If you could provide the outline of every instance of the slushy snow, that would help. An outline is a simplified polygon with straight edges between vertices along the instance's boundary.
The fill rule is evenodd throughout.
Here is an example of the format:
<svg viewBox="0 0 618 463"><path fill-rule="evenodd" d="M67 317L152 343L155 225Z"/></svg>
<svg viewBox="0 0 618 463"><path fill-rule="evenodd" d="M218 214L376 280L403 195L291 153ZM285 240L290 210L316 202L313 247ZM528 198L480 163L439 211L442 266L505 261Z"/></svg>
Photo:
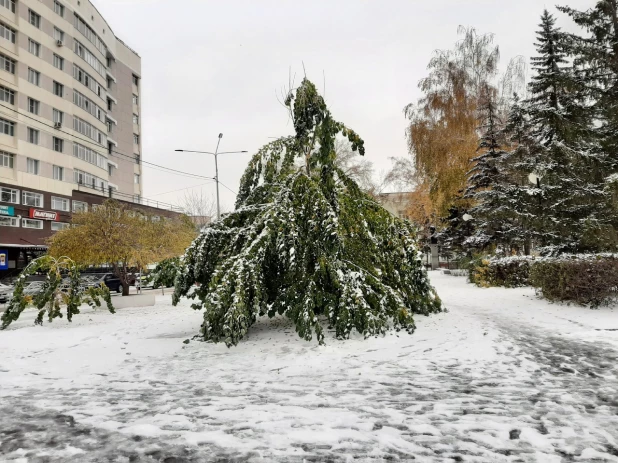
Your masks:
<svg viewBox="0 0 618 463"><path fill-rule="evenodd" d="M597 310L548 303L537 298L532 289L480 289L466 283L465 279L429 272L448 313L416 318L418 329L413 335L393 332L379 338L336 341L332 332L326 332L326 347L299 339L292 324L284 318L259 321L237 347L192 341L182 344L198 332L203 317L185 301L173 308L169 295L157 296L156 307L119 310L116 314L86 309L69 324L64 320L33 327L34 310L0 334L0 461L47 462L133 461L198 462L349 462L407 461L428 462L618 462L618 312L614 306Z"/></svg>

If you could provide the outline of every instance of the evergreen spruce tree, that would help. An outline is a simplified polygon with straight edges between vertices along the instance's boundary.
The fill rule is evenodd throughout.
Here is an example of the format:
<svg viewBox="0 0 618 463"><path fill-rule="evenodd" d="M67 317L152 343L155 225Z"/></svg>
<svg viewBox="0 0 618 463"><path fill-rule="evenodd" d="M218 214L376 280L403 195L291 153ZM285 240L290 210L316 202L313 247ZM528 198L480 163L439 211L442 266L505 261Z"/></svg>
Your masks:
<svg viewBox="0 0 618 463"><path fill-rule="evenodd" d="M531 97L526 103L536 147L533 173L540 179L536 189L530 190L538 199L541 212L533 223L535 234L539 237L542 250L546 253L556 253L566 251L576 252L587 250L587 245L583 239L583 231L590 223L595 224L600 221L597 204L604 201L603 190L590 174L595 169L594 144L591 135L592 118L581 86L582 82L574 77L573 69L567 63L567 54L560 30L555 25L555 18L546 11L542 16L536 44L539 56L532 58L532 66L536 73L530 84Z"/></svg>
<svg viewBox="0 0 618 463"><path fill-rule="evenodd" d="M537 167L536 163L538 146L533 139L526 104L520 101L518 95L514 95L503 133L505 142L510 148L502 157L499 164L499 169L506 180L497 186L500 196L497 200L498 204L498 209L505 222L503 230L503 239L509 243L509 248L517 253L523 253L529 256L533 242L540 242L542 237L535 232L542 229L536 226L542 213L540 191L537 191L537 184L531 185L529 181L529 176Z"/></svg>
<svg viewBox="0 0 618 463"><path fill-rule="evenodd" d="M595 6L586 11L580 11L567 7L557 7L560 11L567 13L588 35L584 37L577 34L561 34L570 56L574 61L576 77L581 81L581 89L592 104L589 110L595 121L593 129L598 145L593 152L594 162L591 169L591 178L594 183L606 185L606 200L598 205L606 208L598 213L605 218L601 221L590 221L588 225L592 235L590 240L599 247L614 251L618 245L616 234L618 227L618 212L612 200L612 183L618 174L618 0L598 0Z"/></svg>
<svg viewBox="0 0 618 463"><path fill-rule="evenodd" d="M465 197L472 199L474 206L468 211L474 221L474 232L465 241L465 245L475 249L485 249L499 245L507 245L504 234L508 228L502 208L505 199L502 185L507 181L501 170L502 160L506 153L502 148L499 140L501 136L501 125L492 89L487 89L481 109L481 124L480 129L482 134L477 151L479 155L472 159L474 165L468 173L468 182Z"/></svg>
<svg viewBox="0 0 618 463"><path fill-rule="evenodd" d="M415 229L407 222L393 217L355 184L335 163L335 141L338 134L349 139L353 150L364 155L364 142L355 132L333 119L324 101L312 83L305 79L297 90L286 99L296 132L295 136L280 139L266 145L252 159L242 178L235 210L205 230L187 250L182 267L177 277L173 300L176 304L182 296L200 299L192 307L205 310L201 333L205 340L222 341L229 346L237 344L259 317L280 314L292 319L300 337L309 340L315 335L320 344L325 341L320 319L324 317L339 339L346 339L354 329L366 336L382 334L390 327L412 331L414 327L413 315L440 312L440 301L428 280L415 239ZM298 167L296 160L304 160L304 166ZM196 290L193 283L201 283Z"/></svg>

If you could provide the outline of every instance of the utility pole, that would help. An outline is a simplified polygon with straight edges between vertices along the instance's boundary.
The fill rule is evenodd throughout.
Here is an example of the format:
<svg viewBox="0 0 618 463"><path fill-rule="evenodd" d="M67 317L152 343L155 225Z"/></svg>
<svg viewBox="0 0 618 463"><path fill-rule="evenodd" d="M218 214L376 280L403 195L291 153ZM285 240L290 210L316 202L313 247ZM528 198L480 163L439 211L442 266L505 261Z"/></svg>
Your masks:
<svg viewBox="0 0 618 463"><path fill-rule="evenodd" d="M217 220L221 219L220 218L220 203L219 186L218 163L218 154L226 154L247 153L247 150L240 151L218 152L219 145L223 135L222 133L219 133L218 138L216 149L214 153L210 152L189 150L177 149L174 151L179 152L186 152L204 154L209 154L214 155L215 161L215 176L214 178L216 185L217 215Z"/></svg>
<svg viewBox="0 0 618 463"><path fill-rule="evenodd" d="M215 176L216 190L217 212L217 220L220 220L220 209L219 188L218 167L218 163L217 158L219 145L223 135L222 133L219 133L217 145L214 155L215 159Z"/></svg>

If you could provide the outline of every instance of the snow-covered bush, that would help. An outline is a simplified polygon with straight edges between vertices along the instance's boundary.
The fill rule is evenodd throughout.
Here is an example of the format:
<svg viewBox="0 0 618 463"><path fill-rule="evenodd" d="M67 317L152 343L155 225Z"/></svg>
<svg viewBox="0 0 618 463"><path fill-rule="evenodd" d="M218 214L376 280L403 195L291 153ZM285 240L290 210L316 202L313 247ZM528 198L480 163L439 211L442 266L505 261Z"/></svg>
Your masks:
<svg viewBox="0 0 618 463"><path fill-rule="evenodd" d="M483 287L499 286L506 287L516 287L527 286L529 283L529 274L532 258L525 256L515 256L503 258L494 258L485 256L473 260L469 268L469 280L476 285Z"/></svg>
<svg viewBox="0 0 618 463"><path fill-rule="evenodd" d="M313 84L305 79L295 93L285 98L297 135L280 139L266 145L253 157L242 178L235 211L203 231L188 249L176 280L174 303L184 296L200 299L192 307L205 310L201 333L204 339L235 345L241 340L258 317L284 315L292 320L300 337L309 340L315 335L321 344L325 339L319 318L323 316L341 340L347 338L353 329L366 336L382 334L391 327L413 331L414 325L413 314L428 314L441 311L441 303L428 279L415 238L416 231L410 223L392 216L335 165L335 140L338 135L348 138L354 151L364 154L364 143L355 132L333 119L324 101Z"/></svg>
<svg viewBox="0 0 618 463"><path fill-rule="evenodd" d="M0 329L4 330L13 322L17 320L25 309L32 305L39 311L34 324L42 324L46 311L50 323L56 318L63 318L62 307L66 309L67 320L71 323L73 315L80 314L79 307L83 304L87 304L93 308L101 307L103 301L111 313L115 313L109 290L105 285L91 287L83 284L79 268L74 261L67 257L55 258L47 254L30 262L20 275L16 281L13 295L6 310L2 315ZM35 273L44 273L46 277L39 291L33 295L27 294L26 288L27 278Z"/></svg>
<svg viewBox="0 0 618 463"><path fill-rule="evenodd" d="M595 307L612 302L618 298L618 254L599 254L597 255L568 255L555 258L542 258L535 262L530 271L530 284L538 289L544 298L553 301L565 301L591 305L591 307Z"/></svg>
<svg viewBox="0 0 618 463"><path fill-rule="evenodd" d="M516 256L501 258L485 256L474 259L470 265L470 281L478 286L485 287L501 286L505 287L534 286L544 298L553 301L565 301L591 305L595 307L618 298L618 254L600 253L598 254L564 254L557 256L536 257L530 256Z"/></svg>

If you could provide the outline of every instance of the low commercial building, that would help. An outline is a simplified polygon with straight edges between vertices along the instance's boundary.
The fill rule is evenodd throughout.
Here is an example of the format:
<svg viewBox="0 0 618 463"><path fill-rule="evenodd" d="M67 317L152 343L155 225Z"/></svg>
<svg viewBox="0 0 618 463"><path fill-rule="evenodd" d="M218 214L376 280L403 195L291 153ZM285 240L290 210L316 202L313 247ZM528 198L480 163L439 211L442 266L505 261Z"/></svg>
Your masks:
<svg viewBox="0 0 618 463"><path fill-rule="evenodd" d="M0 202L0 279L16 274L32 260L44 254L47 249L46 241L55 232L70 226L73 213L90 210L105 201L108 197L83 189L73 189L71 196L63 195L43 190L29 189L22 190L12 187L0 186L0 191L9 194L14 198L23 198L12 203ZM114 198L132 209L154 217L171 218L178 216L183 210L163 203L151 203L143 200L139 203L115 197Z"/></svg>

